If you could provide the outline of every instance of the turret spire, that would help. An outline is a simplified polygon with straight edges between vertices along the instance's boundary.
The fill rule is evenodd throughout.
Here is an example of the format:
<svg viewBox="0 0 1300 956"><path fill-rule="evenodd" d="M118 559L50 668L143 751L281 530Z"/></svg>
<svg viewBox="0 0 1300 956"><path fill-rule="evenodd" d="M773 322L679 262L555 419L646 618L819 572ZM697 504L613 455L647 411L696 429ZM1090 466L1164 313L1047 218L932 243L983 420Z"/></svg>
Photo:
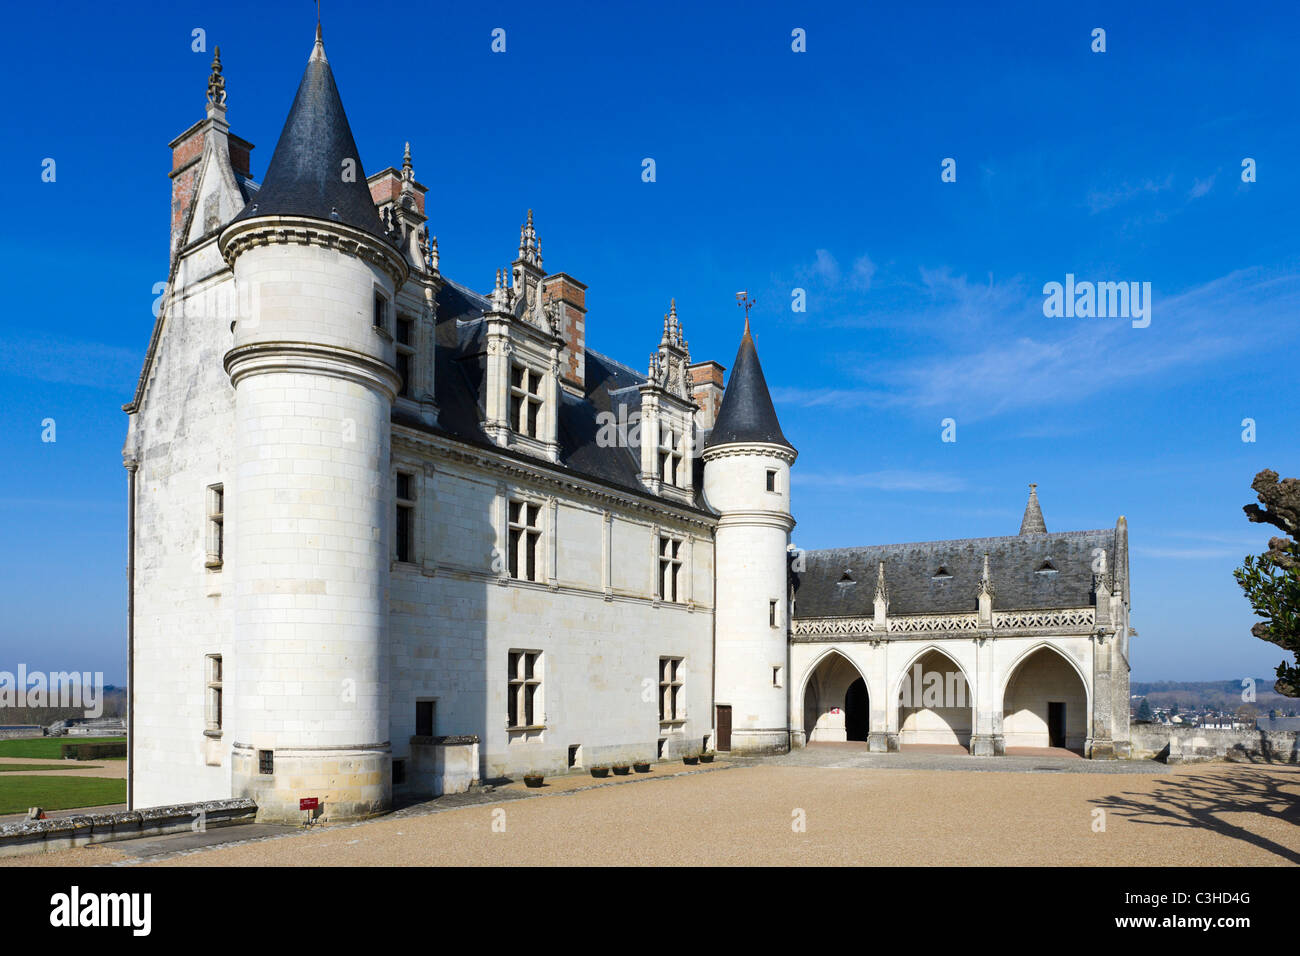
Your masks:
<svg viewBox="0 0 1300 956"><path fill-rule="evenodd" d="M746 329L741 342L714 426L706 442L706 448L733 443L768 443L793 448L783 434L770 395L747 321Z"/></svg>
<svg viewBox="0 0 1300 956"><path fill-rule="evenodd" d="M266 216L294 216L339 222L388 241L368 187L356 145L323 44L318 25L315 44L259 191L237 219Z"/></svg>
<svg viewBox="0 0 1300 956"><path fill-rule="evenodd" d="M1036 483L1031 483L1029 497L1024 514L1019 534L1035 534L1047 532L1044 519L1036 493Z"/></svg>

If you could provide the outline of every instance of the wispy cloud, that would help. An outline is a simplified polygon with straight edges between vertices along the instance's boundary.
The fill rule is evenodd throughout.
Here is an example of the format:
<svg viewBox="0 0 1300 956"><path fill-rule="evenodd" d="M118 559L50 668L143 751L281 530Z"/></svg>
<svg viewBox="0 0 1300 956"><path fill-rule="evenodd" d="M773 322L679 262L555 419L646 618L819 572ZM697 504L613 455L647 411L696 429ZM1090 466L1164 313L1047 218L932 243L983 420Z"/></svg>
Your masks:
<svg viewBox="0 0 1300 956"><path fill-rule="evenodd" d="M1198 560L1234 558L1240 559L1245 552L1239 549L1225 548L1161 548L1139 547L1134 549L1135 554L1145 557L1179 560Z"/></svg>
<svg viewBox="0 0 1300 956"><path fill-rule="evenodd" d="M1176 295L1162 297L1156 288L1150 329L1134 329L1126 319L1048 319L1042 316L1042 296L1019 279L976 284L941 269L920 271L925 295L913 311L903 313L912 329L926 329L935 345L927 349L912 349L898 360L842 355L837 358L865 385L836 384L813 388L775 388L774 397L780 402L806 407L900 407L922 412L938 411L969 421L1029 408L1075 404L1105 392L1183 374L1265 346L1279 348L1296 338L1300 324L1279 318L1300 311L1300 274L1271 274L1257 267L1235 272ZM1258 330L1249 337L1239 333L1244 326ZM1041 331L1024 334L1035 322Z"/></svg>
<svg viewBox="0 0 1300 956"><path fill-rule="evenodd" d="M92 342L52 338L7 338L0 341L0 375L120 391L131 390L139 373L143 354L133 350Z"/></svg>
<svg viewBox="0 0 1300 956"><path fill-rule="evenodd" d="M1204 180L1200 179L1196 179L1188 195L1188 199L1195 199L1200 198L1209 193L1213 187L1217 173Z"/></svg>
<svg viewBox="0 0 1300 956"><path fill-rule="evenodd" d="M962 477L946 473L902 470L884 470L872 472L846 473L792 473L792 481L798 485L813 487L851 489L865 489L887 491L913 491L947 493L965 490L966 484Z"/></svg>
<svg viewBox="0 0 1300 956"><path fill-rule="evenodd" d="M1137 183L1124 182L1107 188L1091 190L1086 198L1086 204L1093 215L1139 198L1157 195L1172 188L1174 179L1172 173L1162 180L1145 179Z"/></svg>

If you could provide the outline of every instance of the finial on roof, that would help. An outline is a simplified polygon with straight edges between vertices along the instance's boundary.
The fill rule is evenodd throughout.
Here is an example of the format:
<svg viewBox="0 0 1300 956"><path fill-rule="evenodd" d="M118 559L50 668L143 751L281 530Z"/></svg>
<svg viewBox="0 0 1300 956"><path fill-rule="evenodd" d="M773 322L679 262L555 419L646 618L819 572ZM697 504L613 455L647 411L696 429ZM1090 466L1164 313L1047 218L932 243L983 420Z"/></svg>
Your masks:
<svg viewBox="0 0 1300 956"><path fill-rule="evenodd" d="M540 268L542 264L540 252L541 246L534 227L533 210L528 209L526 221L521 227L518 258L530 264Z"/></svg>
<svg viewBox="0 0 1300 956"><path fill-rule="evenodd" d="M886 584L884 563L882 559L878 564L878 570L875 594L875 598L880 600L888 601L888 589Z"/></svg>
<svg viewBox="0 0 1300 956"><path fill-rule="evenodd" d="M1036 493L1036 483L1030 483L1030 493L1024 514L1020 531L1020 535L1043 533L1047 532L1043 515Z"/></svg>
<svg viewBox="0 0 1300 956"><path fill-rule="evenodd" d="M316 28L314 47L310 59L314 59L327 60L323 44L323 38L321 26L319 18Z"/></svg>
<svg viewBox="0 0 1300 956"><path fill-rule="evenodd" d="M983 565L980 584L977 595L982 596L986 595L993 596L994 590L991 580L989 558L989 551L983 552Z"/></svg>
<svg viewBox="0 0 1300 956"><path fill-rule="evenodd" d="M211 106L221 109L225 109L226 103L226 94L224 77L222 75L222 67L220 59L220 49L218 45L214 49L214 56L207 88L207 101Z"/></svg>
<svg viewBox="0 0 1300 956"><path fill-rule="evenodd" d="M743 290L736 293L735 295L739 307L743 308L745 313L745 322L744 335L750 335L749 310L755 302L749 296L747 291Z"/></svg>

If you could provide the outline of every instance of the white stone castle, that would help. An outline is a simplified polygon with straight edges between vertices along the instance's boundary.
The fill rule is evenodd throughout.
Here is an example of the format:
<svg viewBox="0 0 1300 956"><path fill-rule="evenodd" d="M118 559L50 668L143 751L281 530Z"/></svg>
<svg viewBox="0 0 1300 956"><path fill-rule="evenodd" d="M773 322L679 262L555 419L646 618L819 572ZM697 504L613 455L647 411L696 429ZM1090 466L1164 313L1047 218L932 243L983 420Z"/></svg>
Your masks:
<svg viewBox="0 0 1300 956"><path fill-rule="evenodd" d="M396 796L441 793L500 778L715 751L779 752L811 742L861 740L872 750L945 743L992 757L1018 747L1066 746L1100 758L1128 752L1128 557L1124 518L1111 530L1048 534L1033 491L1020 535L806 553L791 548L790 471L797 455L778 424L748 324L725 386L718 362L693 362L673 304L645 375L587 347L585 285L565 272L547 272L530 211L512 265L482 294L443 275L408 149L401 166L365 176L319 33L263 181L251 179L250 144L230 133L219 56L209 81L207 116L173 141L170 279L132 402L124 454L130 491L130 801L136 807L249 795L265 820L301 820L299 800L315 798L327 819L359 818L389 810Z"/></svg>

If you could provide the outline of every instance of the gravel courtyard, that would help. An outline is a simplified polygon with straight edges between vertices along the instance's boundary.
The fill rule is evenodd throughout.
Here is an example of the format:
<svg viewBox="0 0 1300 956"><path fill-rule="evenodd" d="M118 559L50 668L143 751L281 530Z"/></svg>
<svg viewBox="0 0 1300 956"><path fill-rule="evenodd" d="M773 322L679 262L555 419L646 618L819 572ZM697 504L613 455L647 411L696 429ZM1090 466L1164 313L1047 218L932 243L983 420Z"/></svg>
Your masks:
<svg viewBox="0 0 1300 956"><path fill-rule="evenodd" d="M1175 768L1119 762L1107 765L1127 772L1072 772L1058 769L1064 761L1029 760L1022 771L980 772L847 765L830 753L820 766L777 760L735 764L704 772L667 774L683 768L659 765L654 775L595 786L589 778L561 778L555 786L527 792L515 787L470 797L450 810L426 803L376 821L297 832L262 827L243 831L244 844L197 847L183 836L155 839L146 850L121 843L1 861L5 865L182 865L186 866L331 865L889 865L1038 864L1183 866L1300 864L1300 767L1219 763ZM241 838L236 831L208 831L209 843Z"/></svg>

